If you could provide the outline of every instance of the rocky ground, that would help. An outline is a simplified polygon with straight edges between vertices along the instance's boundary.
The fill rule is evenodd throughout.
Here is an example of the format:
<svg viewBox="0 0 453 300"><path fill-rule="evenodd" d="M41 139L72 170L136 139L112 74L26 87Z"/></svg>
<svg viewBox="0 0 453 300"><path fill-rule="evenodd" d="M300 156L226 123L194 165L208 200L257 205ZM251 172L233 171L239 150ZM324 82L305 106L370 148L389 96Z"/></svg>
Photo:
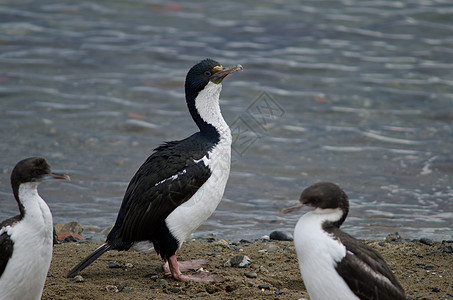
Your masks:
<svg viewBox="0 0 453 300"><path fill-rule="evenodd" d="M196 239L185 243L178 253L178 259L185 260L208 258L210 262L206 270L224 277L224 281L211 283L179 282L165 276L162 270L163 261L154 253L120 252L112 251L105 254L75 278L65 278L66 273L82 259L96 248L100 244L84 241L55 244L53 258L44 290L43 299L189 299L193 298L224 299L309 299L299 272L294 246L292 242L263 239L233 242L226 240L218 240L212 237ZM453 299L453 241L445 241L441 243L423 239L416 241L403 241L397 236L389 237L383 241L363 241L380 252L396 275L405 289L409 299ZM227 263L232 257L236 257L231 267ZM245 263L240 267L234 264L235 260Z"/></svg>

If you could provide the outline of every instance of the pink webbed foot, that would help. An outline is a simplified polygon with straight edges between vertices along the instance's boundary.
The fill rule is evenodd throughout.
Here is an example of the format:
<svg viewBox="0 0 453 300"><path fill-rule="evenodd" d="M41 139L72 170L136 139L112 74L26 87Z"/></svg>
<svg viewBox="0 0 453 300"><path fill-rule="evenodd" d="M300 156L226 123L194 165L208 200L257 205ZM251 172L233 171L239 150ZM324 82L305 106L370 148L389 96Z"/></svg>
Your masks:
<svg viewBox="0 0 453 300"><path fill-rule="evenodd" d="M196 271L207 266L208 260L195 260L178 262L175 254L169 258L169 260L165 263L164 268L166 275L171 276L176 280L185 281L209 282L216 281L223 281L223 278L220 276L212 274L206 271L200 271L200 272L188 275L182 274L183 271Z"/></svg>

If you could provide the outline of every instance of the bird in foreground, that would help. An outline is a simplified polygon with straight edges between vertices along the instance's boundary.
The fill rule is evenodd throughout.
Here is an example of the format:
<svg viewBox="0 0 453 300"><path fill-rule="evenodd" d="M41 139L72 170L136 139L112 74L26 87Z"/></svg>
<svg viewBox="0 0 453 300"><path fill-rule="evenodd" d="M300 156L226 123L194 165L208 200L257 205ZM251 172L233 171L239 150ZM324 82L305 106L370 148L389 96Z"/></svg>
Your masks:
<svg viewBox="0 0 453 300"><path fill-rule="evenodd" d="M242 66L223 67L217 62L211 59L205 59L191 68L186 76L185 91L188 110L200 131L183 140L168 142L155 149L153 154L144 162L129 183L115 224L104 243L72 269L66 276L71 278L89 265L105 252L111 250L129 250L148 251L154 249L165 262L164 268L167 274L178 280L211 281L220 279L206 271L188 275L181 273L190 270L196 270L206 265L206 259L186 262L177 262L176 252L184 242L214 211L220 202L229 176L231 155L231 132L220 111L219 100L223 79L231 73L243 70Z"/></svg>
<svg viewBox="0 0 453 300"><path fill-rule="evenodd" d="M0 223L0 299L41 299L44 285L51 262L53 245L53 228L52 215L48 206L38 193L37 188L40 182L46 179L64 179L69 180L69 176L51 172L51 168L44 158L36 157L31 157L18 162L11 173L11 183L14 196L19 206L20 214Z"/></svg>
<svg viewBox="0 0 453 300"><path fill-rule="evenodd" d="M404 291L402 287L379 253L341 230L340 227L347 217L349 206L348 197L340 187L332 183L323 182L312 185L303 191L300 198L301 204L291 208L283 209L281 213L288 213L299 209L305 205L312 209L302 216L297 223L294 232L294 241L301 274L311 300L336 299L340 300L351 299L386 299L391 300L406 299Z"/></svg>

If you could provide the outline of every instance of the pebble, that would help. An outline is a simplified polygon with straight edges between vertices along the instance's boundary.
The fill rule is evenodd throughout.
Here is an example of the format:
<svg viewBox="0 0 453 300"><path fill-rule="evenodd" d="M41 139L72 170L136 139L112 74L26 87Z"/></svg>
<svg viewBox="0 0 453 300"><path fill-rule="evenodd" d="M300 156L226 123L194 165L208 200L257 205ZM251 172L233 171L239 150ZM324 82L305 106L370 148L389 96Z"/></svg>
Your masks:
<svg viewBox="0 0 453 300"><path fill-rule="evenodd" d="M427 245L432 246L434 243L431 239L427 238L421 238L419 241L419 242Z"/></svg>
<svg viewBox="0 0 453 300"><path fill-rule="evenodd" d="M76 275L74 278L74 281L77 282L84 282L84 278L80 275Z"/></svg>
<svg viewBox="0 0 453 300"><path fill-rule="evenodd" d="M206 287L206 291L210 294L212 294L220 291L220 288L216 287L218 286L212 285L207 285Z"/></svg>
<svg viewBox="0 0 453 300"><path fill-rule="evenodd" d="M287 241L293 241L293 240L292 236L288 234L281 231L272 231L269 236L270 240Z"/></svg>
<svg viewBox="0 0 453 300"><path fill-rule="evenodd" d="M388 241L395 242L402 241L402 238L398 232L396 232L392 233L388 234L388 236L383 240Z"/></svg>
<svg viewBox="0 0 453 300"><path fill-rule="evenodd" d="M121 268L121 265L115 262L110 262L109 261L108 268Z"/></svg>
<svg viewBox="0 0 453 300"><path fill-rule="evenodd" d="M260 239L267 241L271 239L270 238L268 235L263 235Z"/></svg>
<svg viewBox="0 0 453 300"><path fill-rule="evenodd" d="M229 259L224 265L226 267L233 267L244 268L248 266L251 262L251 260L248 256L242 255L238 255Z"/></svg>
<svg viewBox="0 0 453 300"><path fill-rule="evenodd" d="M153 284L155 285L151 285L150 288L153 289L158 289L162 288L162 285L158 284Z"/></svg>
<svg viewBox="0 0 453 300"><path fill-rule="evenodd" d="M222 239L217 241L214 243L214 245L219 246L221 246L225 248L229 248L229 244L228 241L224 240L226 239Z"/></svg>
<svg viewBox="0 0 453 300"><path fill-rule="evenodd" d="M63 234L64 233L68 233L80 235L83 231L83 226L79 223L75 221L72 222L55 224L54 228L57 235Z"/></svg>
<svg viewBox="0 0 453 300"><path fill-rule="evenodd" d="M257 278L257 273L255 272L245 272L244 275L249 278Z"/></svg>
<svg viewBox="0 0 453 300"><path fill-rule="evenodd" d="M106 291L109 292L119 292L118 288L116 287L118 286L112 285L107 285L105 288Z"/></svg>
<svg viewBox="0 0 453 300"><path fill-rule="evenodd" d="M260 284L262 285L258 285L258 288L262 290L268 290L270 289L270 285L268 284Z"/></svg>
<svg viewBox="0 0 453 300"><path fill-rule="evenodd" d="M276 245L272 244L268 244L261 250L265 250L264 251L269 253L277 251L280 248Z"/></svg>
<svg viewBox="0 0 453 300"><path fill-rule="evenodd" d="M156 281L158 284L162 285L162 287L166 287L168 284L167 280L163 279L160 279Z"/></svg>

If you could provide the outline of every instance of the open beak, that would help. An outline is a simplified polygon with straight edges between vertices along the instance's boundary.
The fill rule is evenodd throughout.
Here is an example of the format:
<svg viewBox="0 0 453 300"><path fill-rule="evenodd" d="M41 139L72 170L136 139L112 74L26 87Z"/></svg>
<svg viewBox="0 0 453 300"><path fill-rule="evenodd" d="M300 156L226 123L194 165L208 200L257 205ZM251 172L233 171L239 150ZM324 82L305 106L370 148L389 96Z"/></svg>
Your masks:
<svg viewBox="0 0 453 300"><path fill-rule="evenodd" d="M212 77L211 76L211 81L212 81L217 84L221 83L224 78L228 75L235 72L239 71L243 71L243 68L241 64L233 66L228 67L224 67L220 70L214 73Z"/></svg>

